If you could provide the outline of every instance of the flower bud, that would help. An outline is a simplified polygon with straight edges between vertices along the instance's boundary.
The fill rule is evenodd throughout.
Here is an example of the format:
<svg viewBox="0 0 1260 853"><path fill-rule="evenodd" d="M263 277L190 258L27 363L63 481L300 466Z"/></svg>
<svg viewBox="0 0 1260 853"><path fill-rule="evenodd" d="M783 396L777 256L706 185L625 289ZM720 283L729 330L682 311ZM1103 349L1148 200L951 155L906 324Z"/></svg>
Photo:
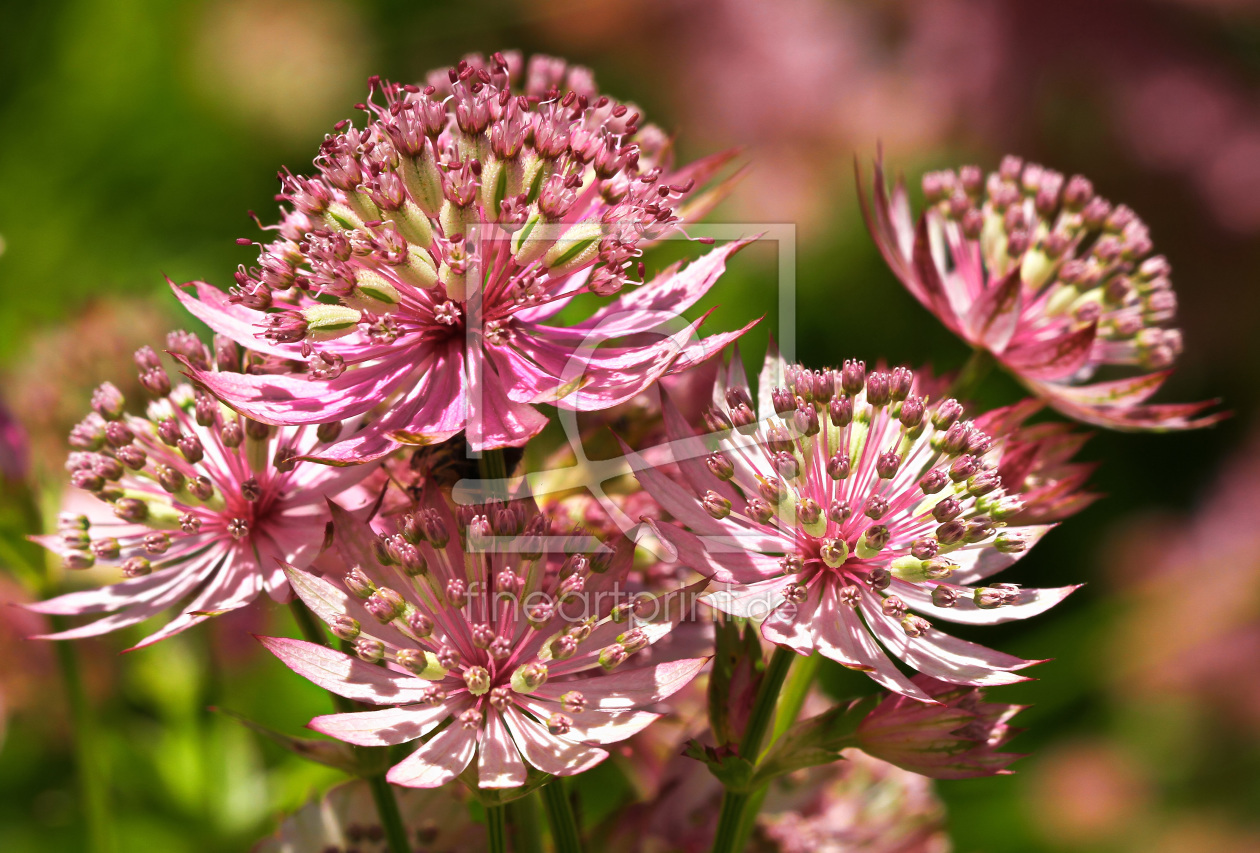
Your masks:
<svg viewBox="0 0 1260 853"><path fill-rule="evenodd" d="M473 696L480 696L489 692L491 684L490 674L484 667L478 666L472 666L465 670L463 677L466 687Z"/></svg>
<svg viewBox="0 0 1260 853"><path fill-rule="evenodd" d="M516 668L511 675L510 684L513 691L524 694L532 693L546 682L548 675L548 670L545 664L538 662L533 662Z"/></svg>
<svg viewBox="0 0 1260 853"><path fill-rule="evenodd" d="M730 515L732 506L731 501L725 498L713 491L708 491L701 502L706 512L713 518L719 520L726 518Z"/></svg>
<svg viewBox="0 0 1260 853"><path fill-rule="evenodd" d="M364 635L354 641L354 650L356 655L365 662L372 664L378 663L384 656L384 645L380 640Z"/></svg>
<svg viewBox="0 0 1260 853"><path fill-rule="evenodd" d="M380 587L370 594L364 603L365 609L370 613L382 624L386 624L405 614L406 602L399 593L386 587Z"/></svg>
<svg viewBox="0 0 1260 853"><path fill-rule="evenodd" d="M409 631L418 639L424 639L430 636L434 629L434 624L431 618L418 610L416 610L407 615L406 621Z"/></svg>
<svg viewBox="0 0 1260 853"><path fill-rule="evenodd" d="M357 330L362 316L358 310L341 305L321 305L307 307L301 313L307 325L307 334L312 340L321 341L331 340L351 333Z"/></svg>
<svg viewBox="0 0 1260 853"><path fill-rule="evenodd" d="M887 451L878 457L876 463L876 470L880 479L890 479L896 475L901 463L901 459L897 452L893 451Z"/></svg>
<svg viewBox="0 0 1260 853"><path fill-rule="evenodd" d="M950 398L941 402L933 413L931 421L934 428L938 430L948 430L961 416L964 408L955 400Z"/></svg>
<svg viewBox="0 0 1260 853"><path fill-rule="evenodd" d="M842 450L832 455L828 461L826 467L828 475L834 480L842 480L847 478L851 471L851 465L850 460L846 452Z"/></svg>
<svg viewBox="0 0 1260 853"><path fill-rule="evenodd" d="M125 577L130 578L136 578L149 575L152 571L152 567L151 563L147 558L139 556L133 556L124 561L120 568Z"/></svg>
<svg viewBox="0 0 1260 853"><path fill-rule="evenodd" d="M355 566L344 576L343 584L350 593L361 599L367 599L375 592L376 588L374 584L359 566Z"/></svg>
<svg viewBox="0 0 1260 853"><path fill-rule="evenodd" d="M706 457L706 464L710 471L717 477L722 480L730 480L734 474L734 465L726 455L720 452L716 452Z"/></svg>
<svg viewBox="0 0 1260 853"><path fill-rule="evenodd" d="M436 655L431 652L417 649L400 649L396 654L396 662L417 677L429 681L438 681L446 676L447 670L440 665Z"/></svg>
<svg viewBox="0 0 1260 853"><path fill-rule="evenodd" d="M832 501L828 509L828 519L838 525L842 525L852 514L852 509L847 501L837 499Z"/></svg>
<svg viewBox="0 0 1260 853"><path fill-rule="evenodd" d="M124 410L125 400L122 394L116 386L106 381L93 392L91 400L92 409L106 421L115 421L121 418Z"/></svg>
<svg viewBox="0 0 1260 853"><path fill-rule="evenodd" d="M864 362L855 360L846 360L840 372L840 383L845 393L851 397L862 391L865 385L866 377Z"/></svg>
<svg viewBox="0 0 1260 853"><path fill-rule="evenodd" d="M847 396L841 396L831 400L828 406L829 417L833 425L840 428L847 426L853 420L853 402L851 397Z"/></svg>
<svg viewBox="0 0 1260 853"><path fill-rule="evenodd" d="M332 634L338 638L348 642L352 642L358 638L361 632L360 623L353 618L346 615L340 615L333 621L329 627Z"/></svg>
<svg viewBox="0 0 1260 853"><path fill-rule="evenodd" d="M823 561L828 567L837 568L845 562L849 555L849 548L847 542L842 539L825 539L820 548L820 555Z"/></svg>
<svg viewBox="0 0 1260 853"><path fill-rule="evenodd" d="M617 642L602 649L599 654L598 659L600 666L607 670L611 670L623 663L629 656L625 648Z"/></svg>

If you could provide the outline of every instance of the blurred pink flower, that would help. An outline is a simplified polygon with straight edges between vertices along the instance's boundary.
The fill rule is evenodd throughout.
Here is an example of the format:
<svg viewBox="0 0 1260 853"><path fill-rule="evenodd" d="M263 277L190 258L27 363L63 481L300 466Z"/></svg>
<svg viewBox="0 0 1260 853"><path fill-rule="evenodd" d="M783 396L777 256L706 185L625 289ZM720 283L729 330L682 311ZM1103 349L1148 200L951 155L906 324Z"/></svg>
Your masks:
<svg viewBox="0 0 1260 853"><path fill-rule="evenodd" d="M936 701L892 664L875 640L916 670L954 684L995 685L1025 680L1014 672L1034 663L943 634L918 613L962 624L994 624L1041 614L1077 587L1037 590L1004 584L970 587L1017 561L1052 525L1021 522L1029 467L1022 461L1005 487L1000 465L1017 457L1021 446L1011 435L1021 418L1019 409L997 410L976 421L963 420L963 407L952 398L930 404L911 370L866 373L863 362L846 362L842 371L812 371L784 364L772 350L761 374L757 413L738 358L714 391L715 406L705 418L712 434L701 437L667 406L666 421L682 482L673 481L636 452L626 451L641 483L671 516L686 526L654 524L658 537L677 553L677 560L729 586L703 598L713 607L737 616L761 619L763 637L807 656L816 651L872 678L889 689L926 702ZM1033 507L1047 508L1040 498L1033 492Z"/></svg>
<svg viewBox="0 0 1260 853"><path fill-rule="evenodd" d="M387 774L392 783L409 787L437 787L470 769L470 783L486 789L524 785L532 768L552 775L573 775L608 758L605 746L633 735L660 717L653 707L688 683L708 661L706 657L661 659L636 666L630 661L668 633L685 614L685 594L646 599L647 611L618 600L635 547L624 538L615 550L552 527L549 517L526 503L487 505L459 526L444 500L429 488L419 512L385 545L389 569L365 553L339 586L296 569L288 573L298 596L342 639L353 643L357 658L309 642L265 637L264 644L295 672L344 697L390 707L385 710L318 717L309 725L317 731L359 745L394 745L412 741L450 722ZM353 520L339 517L337 535L349 541L370 541L370 531L347 529Z"/></svg>
<svg viewBox="0 0 1260 853"><path fill-rule="evenodd" d="M1010 773L1006 766L1021 756L997 751L1017 732L1008 726L1010 719L1021 710L1021 706L985 702L982 691L942 682L919 674L912 680L940 705L926 705L899 695L891 695L873 710L858 727L855 735L856 747L875 757L916 773L940 779L958 779Z"/></svg>
<svg viewBox="0 0 1260 853"><path fill-rule="evenodd" d="M1212 403L1140 405L1162 385L1181 349L1180 331L1164 327L1175 317L1176 303L1167 259L1155 255L1147 228L1127 206L1114 206L1094 193L1092 184L1081 175L1070 178L1015 157L1005 158L999 171L986 176L975 166L925 175L922 182L928 207L915 223L905 187L899 182L889 195L880 161L875 163L873 205L863 202L869 229L890 267L911 293L970 346L988 352L1035 394L1069 417L1107 428L1163 430L1198 428L1219 421L1224 415L1197 416ZM1100 368L1114 366L1151 372L1125 379L1086 384Z"/></svg>
<svg viewBox="0 0 1260 853"><path fill-rule="evenodd" d="M42 637L51 640L94 636L137 624L193 595L185 611L136 646L147 646L220 613L246 606L264 589L276 600L287 600L289 592L280 561L306 565L317 555L330 516L324 500L335 497L358 507L370 496L355 485L372 470L366 467L342 469L294 461L298 456L315 451L336 436L333 430L304 427L276 428L232 415L215 400L184 383L173 388L154 351L146 346L135 354L142 382L151 396L143 416L126 413L122 392L107 382L93 396L93 412L71 432L70 483L99 499L86 514L62 514L58 533L38 540L61 555L70 569L86 569L100 562L118 565L127 579L99 589L71 593L27 606L36 612L62 615L109 614L96 621ZM240 368L231 343L214 354L192 335L174 332L167 344L205 370Z"/></svg>
<svg viewBox="0 0 1260 853"><path fill-rule="evenodd" d="M521 446L548 422L532 405L545 402L576 410L604 409L630 399L661 377L701 362L741 333L696 340L699 322L679 323L679 315L703 297L744 241L723 245L684 269L676 266L568 327L546 324L579 294L615 295L628 283L642 249L709 207L715 195L694 195L732 156L726 153L674 170L668 140L632 109L597 93L590 71L543 56L529 61L523 91L511 85L520 76L521 57L495 55L488 63L476 57L431 77L425 89L372 80L371 120L362 130L342 124L321 146L315 179L282 174L282 199L290 203L276 241L262 248L258 268L239 271L231 297L200 283L192 295L176 291L187 308L217 331L260 351L309 361L306 375L225 377L189 368L189 375L238 410L266 423L312 424L362 415L384 404L380 417L315 457L338 465L379 458L399 446L441 442L466 428L473 449Z"/></svg>

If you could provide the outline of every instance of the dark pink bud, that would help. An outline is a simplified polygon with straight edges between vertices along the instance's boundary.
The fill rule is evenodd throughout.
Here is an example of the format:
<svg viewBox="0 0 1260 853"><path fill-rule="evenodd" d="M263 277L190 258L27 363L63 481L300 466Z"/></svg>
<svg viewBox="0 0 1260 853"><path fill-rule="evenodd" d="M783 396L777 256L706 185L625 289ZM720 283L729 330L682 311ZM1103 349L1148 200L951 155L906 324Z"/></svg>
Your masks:
<svg viewBox="0 0 1260 853"><path fill-rule="evenodd" d="M840 373L841 386L846 394L852 396L862 391L865 385L866 378L865 363L857 360L846 360Z"/></svg>

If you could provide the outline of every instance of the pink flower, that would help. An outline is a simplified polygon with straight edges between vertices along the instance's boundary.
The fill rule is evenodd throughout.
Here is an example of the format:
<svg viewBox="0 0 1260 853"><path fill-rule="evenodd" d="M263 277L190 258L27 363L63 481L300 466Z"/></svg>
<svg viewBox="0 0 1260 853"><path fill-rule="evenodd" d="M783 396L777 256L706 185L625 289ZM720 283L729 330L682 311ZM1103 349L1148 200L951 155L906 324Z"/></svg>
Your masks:
<svg viewBox="0 0 1260 853"><path fill-rule="evenodd" d="M691 681L708 658L635 660L637 655L666 634L684 614L688 591L630 601L623 584L633 556L634 544L624 539L614 551L584 537L553 532L548 517L519 502L483 507L460 529L443 500L430 490L419 513L402 519L399 534L389 536L346 575L340 586L302 571L288 570L296 593L337 636L354 644L357 658L308 642L264 637L263 643L295 672L344 697L388 707L382 710L317 717L310 727L354 745L397 745L437 732L387 774L391 783L411 787L437 787L468 771L469 782L485 789L524 785L533 769L555 775L577 774L609 756L603 746L633 736L661 715L653 707ZM359 542L372 541L365 529L358 533L337 532Z"/></svg>
<svg viewBox="0 0 1260 853"><path fill-rule="evenodd" d="M939 704L928 705L897 695L891 695L871 711L858 727L854 737L856 746L867 754L913 772L939 779L958 779L1010 773L1006 766L1021 756L997 751L1018 731L1007 726L1009 721L1023 706L983 702L983 691L941 682L918 674L913 681Z"/></svg>
<svg viewBox="0 0 1260 853"><path fill-rule="evenodd" d="M1195 429L1221 420L1221 414L1196 417L1213 403L1143 405L1167 378L1182 346L1180 331L1171 327L1177 304L1166 258L1154 254L1147 227L1126 205L1111 206L1082 175L1070 178L1015 157L1006 157L999 171L986 176L975 166L924 175L924 193L929 206L915 223L904 186L899 182L889 195L880 161L876 160L872 206L862 197L868 227L890 267L911 293L971 347L987 351L1031 391L1068 417L1107 428L1134 430ZM1140 375L1086 384L1104 367L1141 371Z"/></svg>
<svg viewBox="0 0 1260 853"><path fill-rule="evenodd" d="M969 624L994 624L1035 615L1059 602L1077 587L1042 590L979 584L1016 560L1052 526L1021 521L1025 506L1018 492L1030 481L1024 464L1013 487L1004 486L1000 468L1020 447L1008 431L1017 411L999 410L974 421L963 419L963 407L952 399L928 403L914 375L906 368L867 374L862 362L847 362L840 371L812 371L784 364L772 350L760 378L760 407L756 413L737 358L715 392L716 405L705 419L716 432L701 438L667 409L672 451L684 478L677 483L627 449L640 482L685 529L672 523L655 525L660 539L677 552L678 561L730 586L705 596L706 603L733 615L762 619L763 636L807 656L815 651L869 675L889 689L929 703L932 697L893 666L879 644L916 670L953 684L994 685L1025 680L1013 672L1034 663L946 635L926 618Z"/></svg>
<svg viewBox="0 0 1260 853"><path fill-rule="evenodd" d="M720 189L694 199L692 192L731 159L726 153L674 170L669 143L657 128L639 126L639 112L596 93L589 71L543 56L530 61L523 90L514 87L521 60L496 54L489 63L473 56L423 89L373 80L368 122L361 129L342 122L320 147L317 178L281 174L282 199L289 203L275 241L262 248L257 267L240 271L230 297L202 283L178 298L215 330L257 350L309 362L304 376L210 376L190 366L189 375L240 412L266 423L312 424L358 416L384 404L379 418L313 458L342 465L378 458L400 445L433 444L466 429L473 449L521 446L547 423L533 404L549 403L576 410L605 409L630 399L659 378L695 365L741 333L729 333L698 341L699 322L683 324L678 317L704 295L745 240L721 246L683 269L675 266L575 323L553 326L550 322L579 294L614 295L630 282L643 248L710 207Z"/></svg>
<svg viewBox="0 0 1260 853"><path fill-rule="evenodd" d="M99 589L73 592L28 607L45 614L107 614L101 619L43 638L68 639L94 636L137 624L193 595L183 613L136 646L147 646L220 613L246 606L264 589L277 601L290 595L280 561L306 566L316 555L330 518L325 499L340 495L343 502L364 504L368 495L356 486L371 468L342 469L294 461L297 457L317 451L336 435L330 428L275 427L235 416L210 397L185 384L172 387L154 351L147 346L136 353L142 381L152 396L143 417L126 413L121 392L107 382L93 395L93 412L71 432L70 483L97 498L84 514L64 514L58 534L41 538L41 543L62 555L69 569L84 569L103 563L119 566L127 579ZM210 370L211 353L195 337L179 332L171 338L190 362ZM233 344L219 346L218 360L225 368L240 363Z"/></svg>
<svg viewBox="0 0 1260 853"><path fill-rule="evenodd" d="M4 402L0 399L0 482L10 485L22 483L28 477L30 466L29 444L26 433L22 426L14 417Z"/></svg>

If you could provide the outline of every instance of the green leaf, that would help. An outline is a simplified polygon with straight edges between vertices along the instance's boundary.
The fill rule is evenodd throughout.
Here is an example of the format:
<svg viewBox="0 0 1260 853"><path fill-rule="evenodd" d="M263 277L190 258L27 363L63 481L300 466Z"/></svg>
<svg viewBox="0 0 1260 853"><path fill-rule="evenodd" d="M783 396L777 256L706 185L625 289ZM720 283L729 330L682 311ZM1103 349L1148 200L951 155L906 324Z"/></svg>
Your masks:
<svg viewBox="0 0 1260 853"><path fill-rule="evenodd" d="M751 790L754 772L754 766L752 762L740 756L732 748L706 746L693 739L686 744L683 755L704 762L712 773L726 789L739 792Z"/></svg>
<svg viewBox="0 0 1260 853"><path fill-rule="evenodd" d="M878 703L881 697L874 695L836 706L824 713L797 723L778 740L764 757L757 769L754 784L760 786L778 776L807 767L830 763L840 758L839 751L853 745L853 735L867 715Z"/></svg>

